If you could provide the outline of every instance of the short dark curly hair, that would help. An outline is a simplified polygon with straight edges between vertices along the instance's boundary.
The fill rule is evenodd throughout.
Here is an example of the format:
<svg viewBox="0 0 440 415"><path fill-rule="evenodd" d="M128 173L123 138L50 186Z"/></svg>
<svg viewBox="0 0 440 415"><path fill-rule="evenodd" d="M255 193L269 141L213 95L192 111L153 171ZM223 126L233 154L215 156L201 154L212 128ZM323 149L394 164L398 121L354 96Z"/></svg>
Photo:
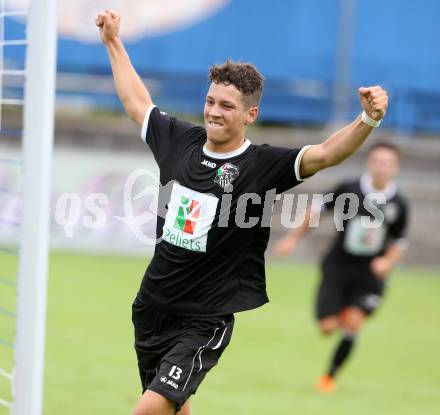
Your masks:
<svg viewBox="0 0 440 415"><path fill-rule="evenodd" d="M211 66L209 73L209 78L211 82L217 83L223 83L226 85L233 84L242 94L245 108L249 108L253 106L258 106L261 100L265 78L262 75L253 64L233 61L229 59L224 63Z"/></svg>

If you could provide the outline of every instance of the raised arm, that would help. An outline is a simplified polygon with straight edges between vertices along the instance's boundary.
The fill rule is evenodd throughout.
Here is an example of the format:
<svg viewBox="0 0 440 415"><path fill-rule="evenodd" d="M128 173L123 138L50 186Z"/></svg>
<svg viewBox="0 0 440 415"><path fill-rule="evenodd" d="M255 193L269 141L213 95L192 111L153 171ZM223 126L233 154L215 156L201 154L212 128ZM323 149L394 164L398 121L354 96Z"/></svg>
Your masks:
<svg viewBox="0 0 440 415"><path fill-rule="evenodd" d="M334 166L340 163L356 151L362 144L371 132L374 127L368 124L374 124L375 121L380 121L385 115L388 105L388 99L387 92L379 86L365 88L363 87L359 88L359 96L362 107L365 113L371 120L366 119L367 123L359 116L351 123L336 132L321 144L312 146L306 151L301 161L300 170L301 177L307 177L325 168Z"/></svg>
<svg viewBox="0 0 440 415"><path fill-rule="evenodd" d="M101 39L107 49L110 61L117 93L121 101L128 116L139 125L142 126L147 108L152 104L152 99L147 89L134 68L119 36L120 15L113 11L108 10L98 14L95 21L96 24L99 29Z"/></svg>

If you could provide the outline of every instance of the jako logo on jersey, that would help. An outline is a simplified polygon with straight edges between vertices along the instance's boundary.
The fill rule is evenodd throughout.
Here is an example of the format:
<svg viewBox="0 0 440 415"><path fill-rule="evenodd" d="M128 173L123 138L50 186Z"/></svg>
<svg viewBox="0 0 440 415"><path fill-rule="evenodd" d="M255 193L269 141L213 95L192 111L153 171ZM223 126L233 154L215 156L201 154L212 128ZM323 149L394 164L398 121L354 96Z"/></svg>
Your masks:
<svg viewBox="0 0 440 415"><path fill-rule="evenodd" d="M178 384L177 384L173 381L172 380L168 380L166 384L169 385L175 389L178 389Z"/></svg>
<svg viewBox="0 0 440 415"><path fill-rule="evenodd" d="M178 384L176 383L172 380L167 378L168 377L162 376L160 379L161 383L163 383L169 385L175 389L178 389Z"/></svg>
<svg viewBox="0 0 440 415"><path fill-rule="evenodd" d="M217 166L216 163L208 161L209 160L203 159L201 162L201 164L207 167L214 168L218 167Z"/></svg>
<svg viewBox="0 0 440 415"><path fill-rule="evenodd" d="M194 234L195 227L198 219L200 215L200 203L197 201L181 195L181 201L176 218L174 226L178 229L185 233Z"/></svg>
<svg viewBox="0 0 440 415"><path fill-rule="evenodd" d="M225 163L217 170L217 174L214 180L214 182L224 189L225 189L225 187L230 185L238 176L239 175L239 171L238 167L230 163Z"/></svg>

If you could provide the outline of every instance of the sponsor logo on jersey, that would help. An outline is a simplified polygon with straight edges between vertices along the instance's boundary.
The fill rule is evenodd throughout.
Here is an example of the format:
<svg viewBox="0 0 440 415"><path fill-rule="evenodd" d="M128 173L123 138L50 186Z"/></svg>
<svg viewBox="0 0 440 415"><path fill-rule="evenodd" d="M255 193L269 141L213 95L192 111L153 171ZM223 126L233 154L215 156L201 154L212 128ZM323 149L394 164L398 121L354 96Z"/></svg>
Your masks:
<svg viewBox="0 0 440 415"><path fill-rule="evenodd" d="M362 225L362 216L355 216L353 219L349 220L344 237L344 250L352 255L371 256L377 255L383 247L386 239L387 226L382 226L374 228L368 228Z"/></svg>
<svg viewBox="0 0 440 415"><path fill-rule="evenodd" d="M181 202L179 207L174 226L178 229L185 233L194 234L195 227L198 219L200 215L200 203L197 201L181 195Z"/></svg>
<svg viewBox="0 0 440 415"><path fill-rule="evenodd" d="M209 161L205 159L204 158L201 162L201 164L207 167L214 168L218 167L217 166L217 164L213 162Z"/></svg>
<svg viewBox="0 0 440 415"><path fill-rule="evenodd" d="M207 241L208 233L211 228L217 208L218 200L215 196L198 192L174 182L163 229L163 239L169 243L179 247L193 251L202 252L206 252Z"/></svg>
<svg viewBox="0 0 440 415"><path fill-rule="evenodd" d="M239 170L237 166L231 163L225 163L217 170L217 174L214 180L214 182L224 189L231 184L237 178L239 174Z"/></svg>

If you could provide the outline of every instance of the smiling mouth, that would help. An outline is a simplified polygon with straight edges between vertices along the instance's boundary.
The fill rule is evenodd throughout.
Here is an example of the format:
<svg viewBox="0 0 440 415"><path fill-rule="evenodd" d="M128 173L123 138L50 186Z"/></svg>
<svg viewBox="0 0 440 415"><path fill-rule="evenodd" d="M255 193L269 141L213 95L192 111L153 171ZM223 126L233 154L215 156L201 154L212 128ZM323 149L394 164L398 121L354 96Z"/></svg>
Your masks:
<svg viewBox="0 0 440 415"><path fill-rule="evenodd" d="M208 125L211 127L218 128L223 127L223 124L222 124L218 122L212 121L208 121Z"/></svg>

